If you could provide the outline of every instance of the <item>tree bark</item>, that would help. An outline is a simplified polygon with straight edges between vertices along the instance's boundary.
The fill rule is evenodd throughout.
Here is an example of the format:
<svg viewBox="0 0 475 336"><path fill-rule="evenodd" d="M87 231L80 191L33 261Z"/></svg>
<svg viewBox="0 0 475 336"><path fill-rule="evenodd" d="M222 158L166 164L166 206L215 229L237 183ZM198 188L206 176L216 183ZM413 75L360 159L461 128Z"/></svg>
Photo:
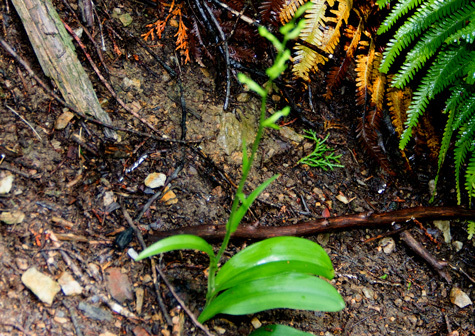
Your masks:
<svg viewBox="0 0 475 336"><path fill-rule="evenodd" d="M250 225L241 225L231 237L238 238L262 239L279 236L300 236L311 235L330 231L380 226L385 226L394 223L401 223L409 221L412 219L423 220L427 220L457 218L464 219L475 218L475 210L471 210L458 207L416 207L412 208L381 213L363 213L355 215L347 215L335 217L323 218L298 223L293 225L277 226L267 226L263 227ZM154 242L165 237L180 234L194 234L206 239L219 239L223 238L226 230L224 225L196 225L198 226L185 227L168 231L157 232L149 237L149 242Z"/></svg>
<svg viewBox="0 0 475 336"><path fill-rule="evenodd" d="M53 80L67 103L82 113L90 115L107 124L112 124L109 116L101 107L91 82L76 55L74 46L50 0L12 0L19 15L44 73ZM104 129L106 136L113 139L118 138L113 130Z"/></svg>

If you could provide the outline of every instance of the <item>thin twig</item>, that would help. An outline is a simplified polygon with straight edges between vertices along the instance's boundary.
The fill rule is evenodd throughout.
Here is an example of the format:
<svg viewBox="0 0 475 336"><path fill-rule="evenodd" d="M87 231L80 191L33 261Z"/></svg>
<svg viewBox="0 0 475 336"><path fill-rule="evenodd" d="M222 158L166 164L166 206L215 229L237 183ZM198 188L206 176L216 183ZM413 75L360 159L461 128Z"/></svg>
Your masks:
<svg viewBox="0 0 475 336"><path fill-rule="evenodd" d="M9 106L5 104L5 106L22 120L26 125L30 127L39 140L42 141L42 138L30 123L25 119L17 112L12 108Z"/></svg>
<svg viewBox="0 0 475 336"><path fill-rule="evenodd" d="M199 328L208 336L212 336L207 327L206 327L198 321L194 315L185 304L183 300L179 297L171 284L167 279L164 274L159 267L157 267L157 271L158 271L161 277L169 289L172 294L179 304L187 314L195 325Z"/></svg>
<svg viewBox="0 0 475 336"><path fill-rule="evenodd" d="M254 20L249 17L244 15L240 12L236 10L235 10L226 4L221 2L217 0L213 0L213 2L226 9L239 18L237 19L240 19L252 25L258 25L257 21Z"/></svg>
<svg viewBox="0 0 475 336"><path fill-rule="evenodd" d="M223 106L223 110L227 110L229 105L230 89L231 84L230 81L230 63L229 50L227 40L222 29L213 13L205 1L202 2L207 11L218 32L222 42L223 46L223 50L225 58L226 74L226 79L225 100Z"/></svg>
<svg viewBox="0 0 475 336"><path fill-rule="evenodd" d="M150 258L152 269L153 282L155 289L158 302L162 313L168 325L172 327L173 323L172 320L168 312L162 299L156 269L156 264L154 259ZM134 230L136 234L142 249L144 249L147 247L144 240L141 232L134 223L132 219L126 209L121 204L122 211L125 218L128 223Z"/></svg>

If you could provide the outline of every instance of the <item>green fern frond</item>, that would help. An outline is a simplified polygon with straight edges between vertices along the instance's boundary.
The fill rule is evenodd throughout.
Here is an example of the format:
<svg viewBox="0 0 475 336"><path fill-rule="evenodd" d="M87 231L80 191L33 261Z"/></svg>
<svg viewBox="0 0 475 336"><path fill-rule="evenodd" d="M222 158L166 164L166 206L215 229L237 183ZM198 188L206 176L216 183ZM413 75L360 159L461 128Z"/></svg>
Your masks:
<svg viewBox="0 0 475 336"><path fill-rule="evenodd" d="M468 240L471 240L475 234L475 221L467 221L467 226Z"/></svg>
<svg viewBox="0 0 475 336"><path fill-rule="evenodd" d="M389 2L392 0L377 0L376 2L380 9L384 7L389 4Z"/></svg>
<svg viewBox="0 0 475 336"><path fill-rule="evenodd" d="M472 13L472 16L467 26L459 30L450 36L444 42L448 44L453 43L459 43L463 41L469 44L473 43L475 40L475 13Z"/></svg>
<svg viewBox="0 0 475 336"><path fill-rule="evenodd" d="M397 19L406 14L410 10L414 8L420 4L424 0L403 0L396 4L390 13L381 25L378 31L378 34L381 34L389 30L393 26ZM390 1L381 1L385 5ZM381 5L378 0L378 4L381 8Z"/></svg>
<svg viewBox="0 0 475 336"><path fill-rule="evenodd" d="M408 118L406 122L406 128L401 137L400 148L404 149L412 135L412 128L417 125L419 117L424 111L430 99L454 82L458 77L462 76L462 72L464 61L469 54L465 48L452 49L450 48L445 48L439 52L438 56L434 61L432 66L422 81L414 95L413 99L407 113Z"/></svg>
<svg viewBox="0 0 475 336"><path fill-rule="evenodd" d="M455 121L452 127L454 131L461 127L461 125L465 124L469 118L472 118L475 114L475 92L470 92L466 86L462 86L463 89L457 90L458 94L456 107Z"/></svg>
<svg viewBox="0 0 475 336"><path fill-rule="evenodd" d="M472 149L473 145L472 141L460 141L460 139L463 135L465 127L461 127L459 134L459 138L456 143L454 151L455 171L455 181L456 185L457 203L461 205L461 198L460 177L460 172L464 163L465 163L466 157L470 150Z"/></svg>
<svg viewBox="0 0 475 336"><path fill-rule="evenodd" d="M475 52L472 52L471 60L469 62L465 67L466 71L466 77L465 79L466 83L471 85L475 84ZM475 31L472 33L474 37L475 35Z"/></svg>
<svg viewBox="0 0 475 336"><path fill-rule="evenodd" d="M406 127L402 135L400 140L399 147L403 151L409 141L412 137L412 132L413 128L417 125L419 117L423 113L429 102L428 95L429 95L431 83L424 78L421 84L415 92L411 103L407 112L407 119L405 123Z"/></svg>
<svg viewBox="0 0 475 336"><path fill-rule="evenodd" d="M475 197L475 154L474 156L472 151L472 155L469 162L465 175L465 188L468 194L469 198L469 204L471 204L472 197Z"/></svg>
<svg viewBox="0 0 475 336"><path fill-rule="evenodd" d="M407 54L404 66L398 73L394 80L394 85L399 88L403 88L414 75L426 62L429 58L433 56L442 45L447 37L464 26L466 18L469 16L463 9L432 26L421 38L411 51Z"/></svg>
<svg viewBox="0 0 475 336"><path fill-rule="evenodd" d="M445 16L450 15L458 10L462 6L469 3L471 0L456 0L446 1L438 0L421 5L421 7L417 9L416 13L407 20L398 30L394 36L394 43L388 45L384 54L384 59L381 68L381 72L387 72L401 50L405 48L418 36L425 30L432 26L435 23L440 22ZM435 53L436 47L431 47L432 55L424 55L424 61ZM443 41L437 40L439 46ZM416 53L416 56L420 56L420 53ZM427 33L431 33L430 29ZM420 63L419 67L423 65Z"/></svg>
<svg viewBox="0 0 475 336"><path fill-rule="evenodd" d="M436 176L434 180L434 187L435 191L431 198L430 202L433 202L436 195L438 181L440 174L441 168L445 160L447 153L449 149L452 137L454 131L452 127L453 122L455 113L454 109L449 109L447 108L445 112L449 113L444 132L440 147L438 159L438 167Z"/></svg>

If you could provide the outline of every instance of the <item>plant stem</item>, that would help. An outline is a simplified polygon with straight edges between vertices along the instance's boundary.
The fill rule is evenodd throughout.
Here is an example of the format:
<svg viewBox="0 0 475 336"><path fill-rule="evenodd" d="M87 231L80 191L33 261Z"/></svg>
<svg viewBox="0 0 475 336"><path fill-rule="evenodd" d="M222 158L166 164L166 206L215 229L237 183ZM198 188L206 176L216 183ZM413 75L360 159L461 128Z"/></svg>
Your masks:
<svg viewBox="0 0 475 336"><path fill-rule="evenodd" d="M216 295L215 290L215 281L218 265L229 243L232 233L229 228L233 226L234 217L240 204L241 197L240 196L244 194L244 186L250 171L258 149L258 147L264 133L263 123L266 116L266 109L267 93L262 97L261 104L261 110L258 130L254 141L251 148L251 153L247 165L243 165L243 170L241 178L233 200L230 216L226 225L227 229L223 241L214 261L210 261L210 265L208 279L208 289L206 298L207 304ZM272 85L271 81L268 85Z"/></svg>

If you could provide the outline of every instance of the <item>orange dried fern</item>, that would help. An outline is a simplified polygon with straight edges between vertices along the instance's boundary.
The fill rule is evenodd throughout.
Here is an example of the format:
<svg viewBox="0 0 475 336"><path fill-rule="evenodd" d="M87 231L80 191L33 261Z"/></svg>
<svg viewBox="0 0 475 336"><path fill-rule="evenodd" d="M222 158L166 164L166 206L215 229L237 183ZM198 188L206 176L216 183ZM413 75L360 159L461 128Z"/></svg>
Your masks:
<svg viewBox="0 0 475 336"><path fill-rule="evenodd" d="M140 36L146 41L150 38L151 40L155 40L155 34L157 35L158 39L162 39L162 34L167 25L168 24L173 25L178 28L178 32L173 36L176 37L176 50L181 51L185 58L184 62L187 63L190 61L190 51L188 33L188 29L183 21L182 4L176 4L174 0L173 0L171 4L160 2L161 5L165 7L169 7L168 14L164 20L160 20L160 19L153 23L146 26L150 30ZM169 20L171 19L175 19L178 18L178 22Z"/></svg>

